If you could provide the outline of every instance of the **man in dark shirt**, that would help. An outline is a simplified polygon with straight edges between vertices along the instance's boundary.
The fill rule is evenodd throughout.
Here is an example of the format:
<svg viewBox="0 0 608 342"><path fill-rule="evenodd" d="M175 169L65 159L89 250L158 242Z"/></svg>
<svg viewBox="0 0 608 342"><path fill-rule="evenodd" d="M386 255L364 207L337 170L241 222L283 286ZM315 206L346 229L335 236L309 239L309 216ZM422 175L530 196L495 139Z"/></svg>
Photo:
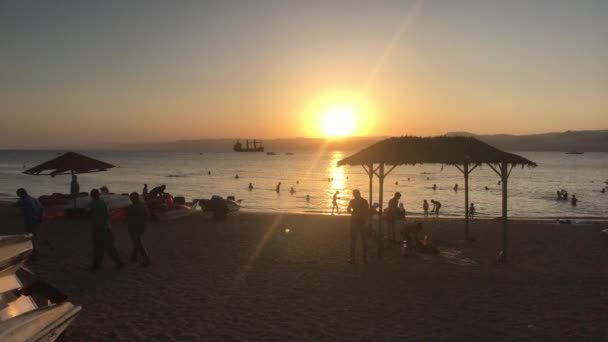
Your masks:
<svg viewBox="0 0 608 342"><path fill-rule="evenodd" d="M346 212L351 213L351 226L350 228L351 244L350 258L348 262L355 263L355 254L357 238L358 234L360 236L362 249L362 258L363 262L367 262L366 235L366 226L370 209L367 201L363 198L362 198L359 190L355 189L353 192L354 199L350 201Z"/></svg>
<svg viewBox="0 0 608 342"><path fill-rule="evenodd" d="M142 241L142 236L145 231L146 225L149 215L148 211L144 203L142 203L138 193L134 192L130 194L130 199L132 203L128 208L128 231L129 231L133 247L130 262L137 262L137 257L140 253L143 258L142 267L146 267L150 265L150 259Z"/></svg>
<svg viewBox="0 0 608 342"><path fill-rule="evenodd" d="M397 241L396 236L395 227L396 221L400 215L398 206L401 195L399 192L396 192L393 198L389 200L388 205L386 216L387 225L388 229L388 237L389 241L395 242Z"/></svg>
<svg viewBox="0 0 608 342"><path fill-rule="evenodd" d="M70 185L70 196L73 198L77 198L80 192L80 187L76 175L72 175L72 177Z"/></svg>
<svg viewBox="0 0 608 342"><path fill-rule="evenodd" d="M24 220L25 232L32 235L32 243L34 256L39 254L38 233L39 233L43 217L43 208L37 199L30 197L25 189L19 188L16 193L19 198L17 205L22 208L23 212Z"/></svg>
<svg viewBox="0 0 608 342"><path fill-rule="evenodd" d="M100 193L98 189L93 189L90 193L92 200L89 204L89 208L92 220L93 228L92 234L94 261L92 266L90 269L94 271L99 269L105 253L106 251L114 261L117 270L122 269L123 265L118 255L118 253L114 244L114 239L111 231L109 213L106 203L100 199Z"/></svg>
<svg viewBox="0 0 608 342"><path fill-rule="evenodd" d="M166 186L163 183L163 185L155 187L150 191L149 196L151 198L155 198L163 196L165 193Z"/></svg>

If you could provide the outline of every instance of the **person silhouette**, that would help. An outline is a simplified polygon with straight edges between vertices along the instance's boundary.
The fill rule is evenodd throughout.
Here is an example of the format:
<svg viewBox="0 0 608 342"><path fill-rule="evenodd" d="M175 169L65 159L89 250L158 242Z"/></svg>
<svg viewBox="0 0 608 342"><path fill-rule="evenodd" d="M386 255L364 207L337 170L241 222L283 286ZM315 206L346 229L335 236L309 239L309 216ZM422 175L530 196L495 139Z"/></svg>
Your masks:
<svg viewBox="0 0 608 342"><path fill-rule="evenodd" d="M333 215L334 213L334 211L335 209L338 214L339 212L338 199L339 197L337 196L341 193L338 191L336 191L333 196L332 199L332 209L331 214Z"/></svg>
<svg viewBox="0 0 608 342"><path fill-rule="evenodd" d="M276 186L275 190L278 194L280 192L281 182L278 182L277 186Z"/></svg>
<svg viewBox="0 0 608 342"><path fill-rule="evenodd" d="M249 191L252 191L253 190L253 186L251 182L250 182L248 187Z"/></svg>

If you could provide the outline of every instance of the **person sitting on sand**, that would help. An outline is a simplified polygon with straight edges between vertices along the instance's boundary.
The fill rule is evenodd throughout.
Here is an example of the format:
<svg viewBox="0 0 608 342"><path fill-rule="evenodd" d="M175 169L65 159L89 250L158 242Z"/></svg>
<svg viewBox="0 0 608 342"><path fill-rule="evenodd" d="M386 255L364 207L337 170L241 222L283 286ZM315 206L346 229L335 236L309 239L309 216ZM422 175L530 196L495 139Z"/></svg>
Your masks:
<svg viewBox="0 0 608 342"><path fill-rule="evenodd" d="M132 251L130 261L134 263L137 262L138 255L142 255L143 261L139 266L146 267L150 265L150 258L142 242L142 236L146 229L146 223L149 217L149 213L144 203L140 199L139 195L135 192L132 192L129 197L132 203L127 209L127 217L128 229L132 244Z"/></svg>
<svg viewBox="0 0 608 342"><path fill-rule="evenodd" d="M333 196L332 199L332 209L331 213L332 215L334 214L334 210L339 213L338 200L338 195L341 193L338 191L336 191Z"/></svg>
<svg viewBox="0 0 608 342"><path fill-rule="evenodd" d="M578 200L574 194L573 193L571 200L571 205L573 206L577 206L577 204Z"/></svg>
<svg viewBox="0 0 608 342"><path fill-rule="evenodd" d="M80 187L76 175L72 175L72 177L70 185L70 197L73 198L77 198L80 192Z"/></svg>
<svg viewBox="0 0 608 342"><path fill-rule="evenodd" d="M470 204L469 213L470 217L474 217L476 212L476 207L475 209L474 203L472 203Z"/></svg>
<svg viewBox="0 0 608 342"><path fill-rule="evenodd" d="M397 242L396 237L395 226L396 222L400 216L398 206L401 195L399 192L396 192L393 197L389 200L386 215L387 226L388 232L388 240L392 242Z"/></svg>
<svg viewBox="0 0 608 342"><path fill-rule="evenodd" d="M17 205L22 209L23 213L24 225L26 234L32 234L31 242L32 240L33 253L35 256L39 255L39 248L38 237L44 215L43 208L39 201L37 199L30 196L25 189L21 188L16 191L16 193L19 198Z"/></svg>
<svg viewBox="0 0 608 342"><path fill-rule="evenodd" d="M424 199L423 202L422 209L423 207L424 216L425 218L428 217L429 207L429 205L426 199Z"/></svg>
<svg viewBox="0 0 608 342"><path fill-rule="evenodd" d="M278 182L277 186L276 186L275 190L278 194L280 192L281 182Z"/></svg>
<svg viewBox="0 0 608 342"><path fill-rule="evenodd" d="M430 211L433 213L435 213L436 217L438 217L441 206L442 206L440 202L432 199L431 202L433 205L433 209Z"/></svg>
<svg viewBox="0 0 608 342"><path fill-rule="evenodd" d="M370 208L368 202L363 198L362 198L359 190L356 188L353 192L353 199L348 203L347 212L351 214L350 235L351 239L350 250L350 256L349 263L355 263L357 235L360 237L362 250L362 258L363 262L367 262L366 235L366 227Z"/></svg>
<svg viewBox="0 0 608 342"><path fill-rule="evenodd" d="M165 194L166 185L163 184L154 188L150 191L149 196L151 198L158 198L164 196Z"/></svg>
<svg viewBox="0 0 608 342"><path fill-rule="evenodd" d="M253 190L253 186L251 182L250 182L248 187L249 191L252 191Z"/></svg>
<svg viewBox="0 0 608 342"><path fill-rule="evenodd" d="M412 250L415 249L418 243L419 245L418 234L423 228L423 226L420 222L415 224L408 224L404 225L400 232L402 240L405 240L407 245L408 249Z"/></svg>
<svg viewBox="0 0 608 342"><path fill-rule="evenodd" d="M99 269L105 253L107 252L114 261L115 263L115 268L118 270L122 269L124 265L120 259L114 243L114 239L111 230L108 208L105 202L100 199L100 193L98 189L93 189L90 193L92 200L89 204L88 208L90 212L92 221L93 228L92 232L93 250L94 259L93 264L90 270L94 271Z"/></svg>

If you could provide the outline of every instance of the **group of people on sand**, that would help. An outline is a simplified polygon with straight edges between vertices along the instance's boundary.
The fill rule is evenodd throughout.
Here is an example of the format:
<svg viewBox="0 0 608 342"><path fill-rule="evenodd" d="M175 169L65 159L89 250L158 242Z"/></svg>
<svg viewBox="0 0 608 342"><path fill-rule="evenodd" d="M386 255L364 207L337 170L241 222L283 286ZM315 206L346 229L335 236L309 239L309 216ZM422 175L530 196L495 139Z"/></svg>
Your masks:
<svg viewBox="0 0 608 342"><path fill-rule="evenodd" d="M556 191L557 195L557 199L555 200L562 201L568 201L568 193L566 190L562 189L563 190L558 190ZM573 194L571 198L570 197L570 202L572 206L576 206L578 202L578 198L577 200L576 195Z"/></svg>
<svg viewBox="0 0 608 342"><path fill-rule="evenodd" d="M114 262L117 270L123 269L124 265L115 246L110 219L110 214L107 205L100 197L101 193L100 189L94 189L89 192L91 200L87 208L92 222L92 240L93 260L90 270L94 271L100 268L106 252ZM131 203L127 208L127 226L132 244L130 261L136 263L139 257L143 258L140 266L146 267L151 265L150 257L143 244L142 237L145 231L149 215L148 209L137 192L132 192L129 196ZM32 235L33 255L39 257L39 236L44 216L44 209L37 199L29 195L25 189L21 188L15 192L19 198L17 205L22 209L24 221L25 232ZM164 190L164 184L156 192ZM74 185L71 185L71 190L75 189Z"/></svg>
<svg viewBox="0 0 608 342"><path fill-rule="evenodd" d="M384 214L384 218L387 223L387 239L391 242L399 242L397 238L397 223L402 222L400 231L401 239L404 243L402 252L417 249L421 251L427 250L436 253L436 248L430 243L430 239L426 236L423 242L419 242L417 234L423 229L422 223L417 223L409 224L405 223L406 212L403 204L399 202L402 197L400 192L396 192L393 197L389 200L388 207ZM367 238L372 232L369 225L369 219L371 214L375 213L374 209L370 207L368 201L363 198L359 190L355 189L353 192L353 197L348 204L347 211L351 215L350 230L350 256L348 260L351 263L356 263L356 254L357 240L360 241L363 263L367 263Z"/></svg>

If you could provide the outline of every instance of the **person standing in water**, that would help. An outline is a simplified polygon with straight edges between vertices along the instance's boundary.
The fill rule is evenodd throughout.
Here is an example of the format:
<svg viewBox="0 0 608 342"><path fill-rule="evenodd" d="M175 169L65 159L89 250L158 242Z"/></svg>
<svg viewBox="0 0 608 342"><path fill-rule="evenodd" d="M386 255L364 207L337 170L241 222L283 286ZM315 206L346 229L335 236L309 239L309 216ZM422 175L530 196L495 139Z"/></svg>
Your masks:
<svg viewBox="0 0 608 342"><path fill-rule="evenodd" d="M453 189L454 191L458 191L458 184L455 184Z"/></svg>
<svg viewBox="0 0 608 342"><path fill-rule="evenodd" d="M144 203L142 203L139 196L135 191L129 195L132 204L127 209L127 217L128 229L132 244L132 251L130 261L136 263L139 255L144 259L140 266L145 267L150 266L150 258L142 242L142 237L146 229L146 223L149 217L149 213Z"/></svg>
<svg viewBox="0 0 608 342"><path fill-rule="evenodd" d="M364 263L367 262L366 230L366 226L370 209L368 202L363 198L362 198L359 190L356 188L353 192L353 199L348 203L347 212L351 214L350 235L351 240L350 249L350 258L348 261L351 263L355 263L357 235L360 237L362 250L362 259Z"/></svg>
<svg viewBox="0 0 608 342"><path fill-rule="evenodd" d="M278 182L277 186L276 186L275 190L278 194L280 192L281 182Z"/></svg>
<svg viewBox="0 0 608 342"><path fill-rule="evenodd" d="M335 209L336 213L339 213L338 199L338 195L341 193L338 191L336 191L333 196L332 199L332 209L331 214L333 215Z"/></svg>
<svg viewBox="0 0 608 342"><path fill-rule="evenodd" d="M469 210L469 215L472 217L474 217L476 212L476 209L473 202L472 204L471 202Z"/></svg>
<svg viewBox="0 0 608 342"><path fill-rule="evenodd" d="M571 205L573 206L577 206L577 204L578 200L574 194L573 194L571 198Z"/></svg>
<svg viewBox="0 0 608 342"><path fill-rule="evenodd" d="M253 188L252 182L250 182L248 188L250 192L251 190L252 192Z"/></svg>
<svg viewBox="0 0 608 342"><path fill-rule="evenodd" d="M439 201L436 201L432 199L431 202L433 205L433 209L431 211L433 214L434 212L437 218L439 216L439 212L442 205L441 204Z"/></svg>
<svg viewBox="0 0 608 342"><path fill-rule="evenodd" d="M116 270L123 269L124 265L120 259L114 243L114 239L111 231L110 220L107 206L105 202L100 199L100 193L98 189L93 189L90 193L92 200L88 206L91 215L93 228L92 232L93 250L94 259L93 264L90 270L94 271L99 269L105 253L107 252L114 261Z"/></svg>
<svg viewBox="0 0 608 342"><path fill-rule="evenodd" d="M422 204L424 215L425 219L426 218L428 217L429 209L429 205L426 199L423 200L423 206Z"/></svg>

